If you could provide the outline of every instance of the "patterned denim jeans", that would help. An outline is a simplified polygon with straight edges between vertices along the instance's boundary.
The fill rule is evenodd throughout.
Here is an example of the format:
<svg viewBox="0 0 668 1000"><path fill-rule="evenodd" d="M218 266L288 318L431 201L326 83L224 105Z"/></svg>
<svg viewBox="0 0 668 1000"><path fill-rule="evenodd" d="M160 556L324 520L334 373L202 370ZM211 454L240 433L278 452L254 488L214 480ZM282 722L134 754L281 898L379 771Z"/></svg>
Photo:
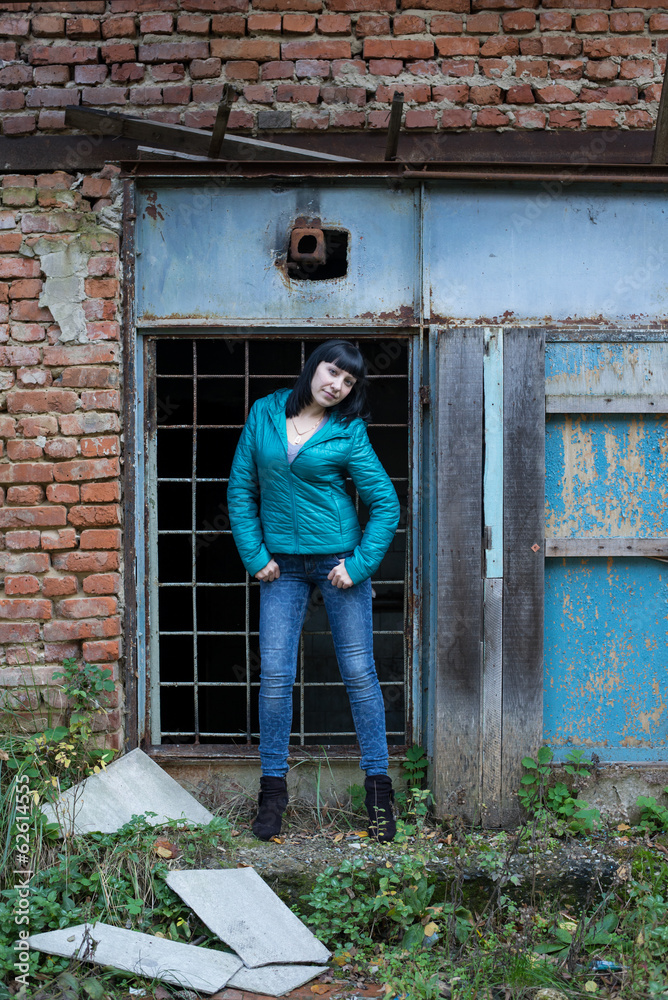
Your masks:
<svg viewBox="0 0 668 1000"><path fill-rule="evenodd" d="M310 598L316 584L320 587L328 617L340 672L348 694L361 753L360 767L368 774L387 774L388 758L384 704L374 662L370 578L345 590L334 587L326 577L342 558L353 554L349 551L330 555L273 554L281 575L272 582L260 582L260 641L261 669L259 704L261 766L263 776L283 777L288 771L288 754L292 717L292 699L296 673L299 640Z"/></svg>

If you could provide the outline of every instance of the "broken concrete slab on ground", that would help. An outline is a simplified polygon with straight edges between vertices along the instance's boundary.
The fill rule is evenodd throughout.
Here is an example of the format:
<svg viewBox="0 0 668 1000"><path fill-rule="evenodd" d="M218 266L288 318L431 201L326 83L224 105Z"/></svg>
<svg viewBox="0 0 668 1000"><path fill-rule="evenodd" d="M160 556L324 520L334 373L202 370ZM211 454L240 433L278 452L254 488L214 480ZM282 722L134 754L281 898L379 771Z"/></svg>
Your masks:
<svg viewBox="0 0 668 1000"><path fill-rule="evenodd" d="M166 939L98 922L92 925L82 924L59 930L33 935L27 940L31 948L51 954L83 960L129 972L152 979L157 978L169 983L211 994L223 988L242 967L243 963L236 955L224 952L171 941Z"/></svg>
<svg viewBox="0 0 668 1000"><path fill-rule="evenodd" d="M251 867L235 869L171 871L166 879L167 883L216 935L239 954L248 969L274 964L326 962L332 954L292 912Z"/></svg>
<svg viewBox="0 0 668 1000"><path fill-rule="evenodd" d="M62 835L81 834L94 832L113 833L130 821L133 815L143 815L151 825L160 825L169 820L184 820L193 824L209 824L214 816L147 755L139 749L135 749L66 791L53 803L44 804L41 808L48 821L58 823Z"/></svg>

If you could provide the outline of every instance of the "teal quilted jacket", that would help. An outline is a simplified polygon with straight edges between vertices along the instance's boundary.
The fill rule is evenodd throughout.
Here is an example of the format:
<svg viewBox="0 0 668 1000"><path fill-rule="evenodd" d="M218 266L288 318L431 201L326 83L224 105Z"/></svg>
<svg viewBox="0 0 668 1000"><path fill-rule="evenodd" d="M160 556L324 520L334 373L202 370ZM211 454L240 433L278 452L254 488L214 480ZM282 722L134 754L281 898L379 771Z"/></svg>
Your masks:
<svg viewBox="0 0 668 1000"><path fill-rule="evenodd" d="M285 405L291 390L283 389L257 401L252 407L238 443L230 472L227 499L232 532L240 555L247 570L253 576L267 564L274 553L312 554L317 553L337 554L352 549L354 554L346 558L346 569L355 585L371 576L378 567L392 540L399 521L399 502L393 485L370 444L365 423L359 417L346 424L331 408L326 424L303 444L292 464L288 464ZM362 500L369 509L370 517L362 535L353 502L345 489L346 476L352 478Z"/></svg>

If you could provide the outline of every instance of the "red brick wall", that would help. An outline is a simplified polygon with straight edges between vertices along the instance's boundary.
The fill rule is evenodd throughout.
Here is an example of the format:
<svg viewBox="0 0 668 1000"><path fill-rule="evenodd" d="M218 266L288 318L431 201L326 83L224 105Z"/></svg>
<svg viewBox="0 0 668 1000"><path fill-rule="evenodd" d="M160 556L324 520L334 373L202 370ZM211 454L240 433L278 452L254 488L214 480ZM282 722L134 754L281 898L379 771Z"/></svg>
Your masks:
<svg viewBox="0 0 668 1000"><path fill-rule="evenodd" d="M117 191L116 167L107 166L100 174L79 179L63 172L36 175L5 175L2 181L2 208L0 212L0 571L0 688L5 688L2 701L27 729L40 729L61 706L61 693L52 687L52 675L69 655L111 667L117 679L120 650L121 533L119 321L119 242L111 216L103 217ZM109 714L95 720L109 746L121 746L120 692L111 701ZM52 309L62 320L55 323Z"/></svg>
<svg viewBox="0 0 668 1000"><path fill-rule="evenodd" d="M406 129L516 128L521 129L649 128L656 114L668 42L668 17L659 0L521 0L251 0L76 0L65 2L0 2L0 108L5 136L64 129L64 104L103 107L196 127L211 127L224 81L232 81L241 94L229 121L232 130L360 130L386 127L392 93L399 86L406 95Z"/></svg>

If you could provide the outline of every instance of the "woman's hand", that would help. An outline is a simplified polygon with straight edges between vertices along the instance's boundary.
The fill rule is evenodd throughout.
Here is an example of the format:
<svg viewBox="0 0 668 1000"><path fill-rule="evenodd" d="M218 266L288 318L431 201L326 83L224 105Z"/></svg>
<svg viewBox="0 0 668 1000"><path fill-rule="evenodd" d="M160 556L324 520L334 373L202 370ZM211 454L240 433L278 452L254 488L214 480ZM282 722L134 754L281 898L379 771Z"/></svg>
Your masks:
<svg viewBox="0 0 668 1000"><path fill-rule="evenodd" d="M345 567L345 559L342 557L339 561L339 565L333 568L328 575L327 579L331 581L332 585L340 589L346 589L353 586L353 582L348 573Z"/></svg>
<svg viewBox="0 0 668 1000"><path fill-rule="evenodd" d="M280 570L278 565L274 559L272 558L266 566L255 574L255 578L263 582L272 582L280 576Z"/></svg>

